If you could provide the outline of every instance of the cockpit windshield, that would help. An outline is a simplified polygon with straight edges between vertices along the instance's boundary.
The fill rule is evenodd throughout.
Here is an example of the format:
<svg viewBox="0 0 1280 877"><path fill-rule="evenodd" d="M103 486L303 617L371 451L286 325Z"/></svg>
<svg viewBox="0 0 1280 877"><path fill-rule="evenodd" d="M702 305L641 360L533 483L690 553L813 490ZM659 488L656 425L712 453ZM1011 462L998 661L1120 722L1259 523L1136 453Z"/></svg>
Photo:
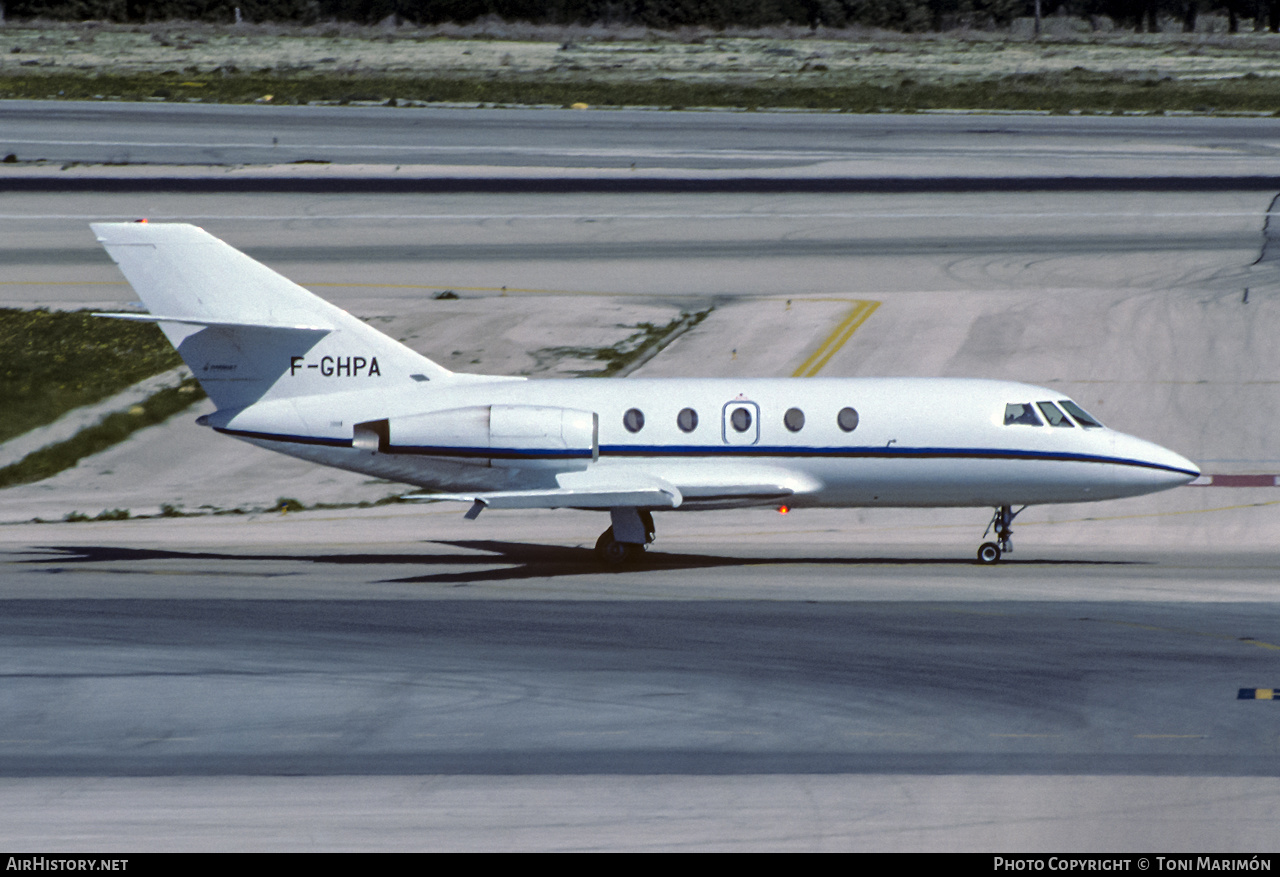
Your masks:
<svg viewBox="0 0 1280 877"><path fill-rule="evenodd" d="M1036 402L1037 406L1049 424L1054 427L1064 427L1071 428L1075 425L1051 402L1047 401Z"/></svg>
<svg viewBox="0 0 1280 877"><path fill-rule="evenodd" d="M1030 403L1010 403L1006 405L1004 421L1004 425L1022 425L1039 426L1043 425Z"/></svg>
<svg viewBox="0 0 1280 877"><path fill-rule="evenodd" d="M1072 401L1064 399L1059 401L1059 405L1069 413L1082 427L1089 428L1101 428L1104 426L1098 420L1094 418Z"/></svg>
<svg viewBox="0 0 1280 877"><path fill-rule="evenodd" d="M1048 401L1009 403L1005 405L1004 425L1044 426L1046 422L1052 427L1072 428L1076 425L1086 428L1102 428L1103 425L1072 401L1064 399L1056 402ZM1063 413L1064 409L1070 417Z"/></svg>

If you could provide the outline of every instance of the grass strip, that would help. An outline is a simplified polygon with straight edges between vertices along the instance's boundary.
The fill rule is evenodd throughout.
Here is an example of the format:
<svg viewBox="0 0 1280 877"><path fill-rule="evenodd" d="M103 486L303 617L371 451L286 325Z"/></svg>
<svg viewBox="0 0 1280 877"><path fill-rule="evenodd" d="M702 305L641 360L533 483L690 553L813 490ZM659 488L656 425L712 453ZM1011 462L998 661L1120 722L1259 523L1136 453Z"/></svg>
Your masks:
<svg viewBox="0 0 1280 877"><path fill-rule="evenodd" d="M83 458L100 452L123 441L140 429L161 423L205 397L195 379L188 379L177 387L162 390L128 411L110 414L96 425L85 428L69 439L34 452L15 463L0 469L0 488L36 482L76 465Z"/></svg>
<svg viewBox="0 0 1280 877"><path fill-rule="evenodd" d="M1057 113L1280 112L1280 89L1275 78L1251 74L1220 80L1184 80L1127 73L1097 72L1078 68L1060 72L1040 72L946 82L918 82L906 77L892 84L847 81L816 75L735 83L655 79L628 81L522 75L455 77L373 74L350 75L237 73L233 74L149 73L124 74L12 73L0 74L0 98L147 100L249 103L266 99L278 104L439 102L530 105L654 106L661 107L787 108L860 112L910 112L934 109L1017 110Z"/></svg>
<svg viewBox="0 0 1280 877"><path fill-rule="evenodd" d="M156 325L91 317L90 311L62 312L43 310L0 309L0 392L4 412L0 420L0 443L51 422L73 409L100 401L145 379L181 365L181 360Z"/></svg>

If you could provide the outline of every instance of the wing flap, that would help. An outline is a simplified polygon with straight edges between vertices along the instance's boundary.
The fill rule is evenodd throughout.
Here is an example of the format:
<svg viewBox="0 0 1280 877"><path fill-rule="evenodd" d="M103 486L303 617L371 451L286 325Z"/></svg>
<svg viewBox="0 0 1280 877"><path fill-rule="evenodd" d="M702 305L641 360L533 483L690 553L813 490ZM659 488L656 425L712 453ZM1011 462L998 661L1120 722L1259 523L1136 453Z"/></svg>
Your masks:
<svg viewBox="0 0 1280 877"><path fill-rule="evenodd" d="M754 484L702 486L697 488L687 487L683 490L684 503L692 507L724 506L729 507L766 504L792 496L797 492L793 487L777 484Z"/></svg>

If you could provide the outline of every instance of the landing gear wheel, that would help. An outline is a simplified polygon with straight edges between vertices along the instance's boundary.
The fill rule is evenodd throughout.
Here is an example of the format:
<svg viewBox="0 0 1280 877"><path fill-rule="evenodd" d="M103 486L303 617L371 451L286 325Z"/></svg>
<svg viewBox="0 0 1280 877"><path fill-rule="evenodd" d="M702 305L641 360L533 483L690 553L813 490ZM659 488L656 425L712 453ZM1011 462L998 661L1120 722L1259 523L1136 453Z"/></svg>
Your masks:
<svg viewBox="0 0 1280 877"><path fill-rule="evenodd" d="M614 568L622 568L634 565L644 552L644 546L638 544L621 542L614 539L613 528L609 527L598 539L595 548L597 556L606 566Z"/></svg>
<svg viewBox="0 0 1280 877"><path fill-rule="evenodd" d="M1010 505L1003 505L996 508L995 512L983 535L993 531L996 538L996 542L985 542L978 548L977 557L979 563L988 565L998 563L1002 556L1013 552L1012 534L1013 530L1012 524L1017 515L1026 509L1026 504L1015 512Z"/></svg>

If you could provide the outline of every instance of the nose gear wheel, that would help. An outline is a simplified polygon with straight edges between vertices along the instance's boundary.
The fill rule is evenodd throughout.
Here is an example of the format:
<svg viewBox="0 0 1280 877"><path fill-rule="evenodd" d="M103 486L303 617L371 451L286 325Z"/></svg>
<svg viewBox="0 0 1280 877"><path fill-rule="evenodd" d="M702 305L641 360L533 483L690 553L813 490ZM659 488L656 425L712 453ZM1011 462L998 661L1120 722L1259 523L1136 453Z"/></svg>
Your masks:
<svg viewBox="0 0 1280 877"><path fill-rule="evenodd" d="M1003 505L996 508L994 515L984 531L983 537L994 530L996 541L982 543L977 552L977 562L984 564L996 564L1003 555L1013 551L1012 536L1012 522L1027 506L1022 507L1015 512L1010 505Z"/></svg>

